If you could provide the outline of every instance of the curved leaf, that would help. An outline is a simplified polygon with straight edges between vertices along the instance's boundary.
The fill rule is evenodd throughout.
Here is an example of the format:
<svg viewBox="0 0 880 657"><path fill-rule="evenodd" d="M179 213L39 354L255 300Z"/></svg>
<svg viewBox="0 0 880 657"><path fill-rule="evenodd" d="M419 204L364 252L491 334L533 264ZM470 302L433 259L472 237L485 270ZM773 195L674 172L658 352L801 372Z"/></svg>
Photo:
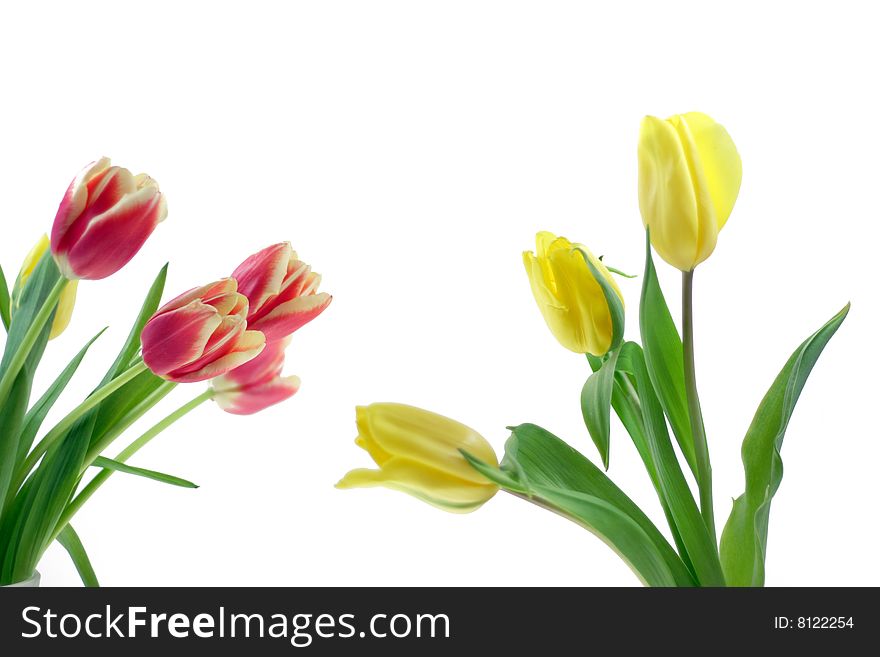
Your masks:
<svg viewBox="0 0 880 657"><path fill-rule="evenodd" d="M610 436L610 415L612 395L615 378L616 365L620 349L615 349L609 353L607 358L601 365L586 381L581 392L581 407L583 418L593 441L599 451L606 472L609 466Z"/></svg>
<svg viewBox="0 0 880 657"><path fill-rule="evenodd" d="M765 562L770 507L772 499L780 484L783 472L780 451L788 424L800 394L813 367L827 344L844 320L850 308L848 304L797 348L776 378L760 404L743 441L742 456L746 481L746 491L735 500L732 511L721 537L721 558L728 584L732 586L764 586Z"/></svg>
<svg viewBox="0 0 880 657"><path fill-rule="evenodd" d="M697 472L693 437L688 412L684 373L684 359L682 342L659 284L651 253L650 237L647 237L646 259L639 313L640 332L644 351L644 356L651 382L665 414L669 421L682 453L695 477Z"/></svg>
<svg viewBox="0 0 880 657"><path fill-rule="evenodd" d="M83 583L86 587L99 587L100 585L85 549L80 539L72 527L68 524L59 534L57 540L63 546L70 556L80 576Z"/></svg>

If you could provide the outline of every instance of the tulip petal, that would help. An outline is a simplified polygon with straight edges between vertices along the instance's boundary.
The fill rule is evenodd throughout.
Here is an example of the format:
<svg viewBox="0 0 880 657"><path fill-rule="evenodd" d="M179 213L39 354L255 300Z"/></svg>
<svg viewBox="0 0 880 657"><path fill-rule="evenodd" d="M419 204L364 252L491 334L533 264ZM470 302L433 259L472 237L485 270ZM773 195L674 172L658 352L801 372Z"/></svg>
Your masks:
<svg viewBox="0 0 880 657"><path fill-rule="evenodd" d="M200 299L208 299L222 295L236 292L237 288L237 284L235 280L231 278L224 278L212 283L199 287L193 288L169 301L158 310L156 314L160 314L183 307L195 300Z"/></svg>
<svg viewBox="0 0 880 657"><path fill-rule="evenodd" d="M236 389L251 385L256 385L265 383L279 376L282 369L285 357L285 350L291 339L286 338L282 340L267 343L265 348L257 357L220 377L213 383L214 387L219 390Z"/></svg>
<svg viewBox="0 0 880 657"><path fill-rule="evenodd" d="M431 468L465 481L485 485L485 479L459 454L462 449L491 465L497 466L497 458L492 449L481 435L465 425L444 416L401 404L373 404L364 411L359 411L357 416L359 434L370 444L374 443L385 453L420 463L429 464Z"/></svg>
<svg viewBox="0 0 880 657"><path fill-rule="evenodd" d="M212 361L207 363L200 369L194 371L189 367L182 368L168 373L165 377L170 380L183 383L202 381L218 377L235 368L240 366L259 355L265 345L265 337L260 331L246 330L228 352Z"/></svg>
<svg viewBox="0 0 880 657"><path fill-rule="evenodd" d="M192 301L186 306L167 312L154 315L146 324L141 334L143 360L154 373L160 376L167 376L171 372L195 360L202 354L206 344L221 322L221 318L212 307L197 301Z"/></svg>
<svg viewBox="0 0 880 657"><path fill-rule="evenodd" d="M688 159L677 131L670 122L649 116L642 121L638 148L639 174L639 203L644 225L650 230L651 241L660 256L671 265L683 271L689 271L701 261L706 245L714 246L714 240L708 239L707 231L718 232L714 220L699 222L698 207Z"/></svg>
<svg viewBox="0 0 880 657"><path fill-rule="evenodd" d="M731 213L739 193L742 177L742 162L735 145L725 128L703 113L693 112L683 115L699 157L714 209L718 230L724 226Z"/></svg>
<svg viewBox="0 0 880 657"><path fill-rule="evenodd" d="M357 469L349 472L336 484L337 488L343 489L381 486L409 494L443 510L463 513L475 510L494 496L498 488L484 479L479 483L458 478L426 466L419 462L404 458L395 457L384 464L381 470Z"/></svg>
<svg viewBox="0 0 880 657"><path fill-rule="evenodd" d="M253 414L286 400L291 397L298 391L301 384L299 377L295 376L288 377L277 377L265 383L249 386L245 389L224 391L219 389L215 394L214 399L223 410L231 414L244 415Z"/></svg>
<svg viewBox="0 0 880 657"><path fill-rule="evenodd" d="M284 281L293 252L290 242L283 242L266 248L250 256L233 272L232 277L239 282L239 291L247 297L250 303L251 312L258 312L267 301L279 292Z"/></svg>
<svg viewBox="0 0 880 657"><path fill-rule="evenodd" d="M327 292L318 294L298 297L275 306L269 313L251 322L250 326L265 333L267 340L272 341L280 339L291 334L321 314L332 301L332 297Z"/></svg>
<svg viewBox="0 0 880 657"><path fill-rule="evenodd" d="M75 277L95 280L104 278L114 273L131 260L144 244L159 222L162 209L161 195L149 187L127 195L106 212L93 218L65 256Z"/></svg>
<svg viewBox="0 0 880 657"><path fill-rule="evenodd" d="M55 313L48 338L50 340L54 339L61 335L69 325L75 305L78 282L77 280L70 280L66 285L60 297Z"/></svg>
<svg viewBox="0 0 880 657"><path fill-rule="evenodd" d="M101 173L107 170L110 166L110 158L103 157L97 161L90 163L78 174L70 184L59 206L53 226L51 236L52 252L56 255L66 252L68 244L66 238L67 232L86 207L89 196L87 183Z"/></svg>

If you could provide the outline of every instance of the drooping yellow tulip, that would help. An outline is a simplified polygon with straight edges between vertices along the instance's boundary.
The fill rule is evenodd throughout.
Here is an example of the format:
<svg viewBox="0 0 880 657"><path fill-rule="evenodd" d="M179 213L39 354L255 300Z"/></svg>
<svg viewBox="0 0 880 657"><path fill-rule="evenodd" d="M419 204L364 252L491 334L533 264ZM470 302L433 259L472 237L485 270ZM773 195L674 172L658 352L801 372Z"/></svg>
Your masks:
<svg viewBox="0 0 880 657"><path fill-rule="evenodd" d="M358 434L355 443L366 450L378 466L379 470L359 469L350 471L336 484L337 488L348 488L382 486L407 493L444 510L461 513L473 511L493 497L499 488L479 474L460 453L462 449L487 464L497 468L497 457L488 442L474 430L452 419L411 406L394 403L376 403L356 408Z"/></svg>
<svg viewBox="0 0 880 657"><path fill-rule="evenodd" d="M667 262L681 271L689 271L708 258L714 250L719 232L725 224L734 206L741 184L742 164L734 143L725 128L705 114L692 112L663 119L647 115L642 122L638 148L639 176L639 204L644 225L649 229L651 242L658 254Z"/></svg>
<svg viewBox="0 0 880 657"><path fill-rule="evenodd" d="M50 340L55 338L62 334L69 324L75 304L78 281L73 279L67 283L60 297L49 335ZM48 251L50 244L48 236L44 234L38 241L25 258L18 275L17 287L22 291L26 283L44 254Z"/></svg>
<svg viewBox="0 0 880 657"><path fill-rule="evenodd" d="M603 356L610 349L613 339L613 324L607 301L601 287L588 266L584 256L610 285L623 303L622 295L606 266L583 245L573 244L566 239L545 231L536 235L536 252L523 252L523 259L535 300L551 332L564 347L576 353Z"/></svg>

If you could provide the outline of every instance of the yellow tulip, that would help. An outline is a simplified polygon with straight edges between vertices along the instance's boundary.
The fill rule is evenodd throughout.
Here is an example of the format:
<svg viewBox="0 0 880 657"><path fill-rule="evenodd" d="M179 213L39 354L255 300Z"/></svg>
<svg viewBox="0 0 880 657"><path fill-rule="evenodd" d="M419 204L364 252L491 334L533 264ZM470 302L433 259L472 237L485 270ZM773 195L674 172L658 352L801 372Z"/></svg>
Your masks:
<svg viewBox="0 0 880 657"><path fill-rule="evenodd" d="M78 281L72 279L65 287L60 297L49 335L50 340L55 338L62 334L69 324L75 304ZM18 275L17 288L23 290L27 281L44 254L48 251L50 243L48 236L43 235L25 258Z"/></svg>
<svg viewBox="0 0 880 657"><path fill-rule="evenodd" d="M607 268L583 245L573 244L563 237L557 237L551 232L539 232L536 238L536 253L524 252L523 259L535 300L551 332L562 345L573 352L601 356L608 352L614 339L612 318L603 290L588 266L585 257L611 286L623 304L622 294Z"/></svg>
<svg viewBox="0 0 880 657"><path fill-rule="evenodd" d="M477 472L462 455L461 449L489 465L498 467L496 455L486 440L471 428L446 417L414 407L395 403L375 403L365 407L356 407L358 433L355 443L366 450L378 466L379 470L357 469L349 472L336 484L337 488L348 488L382 486L407 493L444 510L461 513L473 511L494 496L499 488Z"/></svg>
<svg viewBox="0 0 880 657"><path fill-rule="evenodd" d="M644 225L649 228L652 245L664 260L681 271L690 271L710 256L715 247L718 234L725 224L737 199L742 177L742 164L734 143L725 129L705 114L693 112L664 119L648 116L642 121L638 150L639 172L639 203Z"/></svg>

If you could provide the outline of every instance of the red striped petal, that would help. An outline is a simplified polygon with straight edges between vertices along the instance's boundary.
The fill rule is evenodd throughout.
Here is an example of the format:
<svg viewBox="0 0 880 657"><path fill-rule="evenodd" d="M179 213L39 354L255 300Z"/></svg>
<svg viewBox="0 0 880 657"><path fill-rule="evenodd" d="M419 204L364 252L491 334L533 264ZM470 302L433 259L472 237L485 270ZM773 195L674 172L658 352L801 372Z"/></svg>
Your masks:
<svg viewBox="0 0 880 657"><path fill-rule="evenodd" d="M247 297L250 303L251 312L256 312L273 296L280 290L286 274L289 262L293 256L293 251L289 242L283 242L266 248L250 256L233 272L232 277L238 281L239 291Z"/></svg>
<svg viewBox="0 0 880 657"><path fill-rule="evenodd" d="M141 334L142 354L145 363L156 375L165 376L177 369L185 366L200 357L214 332L221 324L221 318L212 307L198 301L194 301L186 306L165 313L154 315L146 324Z"/></svg>
<svg viewBox="0 0 880 657"><path fill-rule="evenodd" d="M249 323L250 328L261 331L265 334L268 341L275 341L291 334L315 318L328 306L332 299L328 292L295 298L274 308L265 316Z"/></svg>
<svg viewBox="0 0 880 657"><path fill-rule="evenodd" d="M247 389L228 392L218 392L214 398L222 410L232 414L245 415L256 413L292 397L299 390L301 383L299 377L292 376L290 377L277 377L262 385L249 387Z"/></svg>

